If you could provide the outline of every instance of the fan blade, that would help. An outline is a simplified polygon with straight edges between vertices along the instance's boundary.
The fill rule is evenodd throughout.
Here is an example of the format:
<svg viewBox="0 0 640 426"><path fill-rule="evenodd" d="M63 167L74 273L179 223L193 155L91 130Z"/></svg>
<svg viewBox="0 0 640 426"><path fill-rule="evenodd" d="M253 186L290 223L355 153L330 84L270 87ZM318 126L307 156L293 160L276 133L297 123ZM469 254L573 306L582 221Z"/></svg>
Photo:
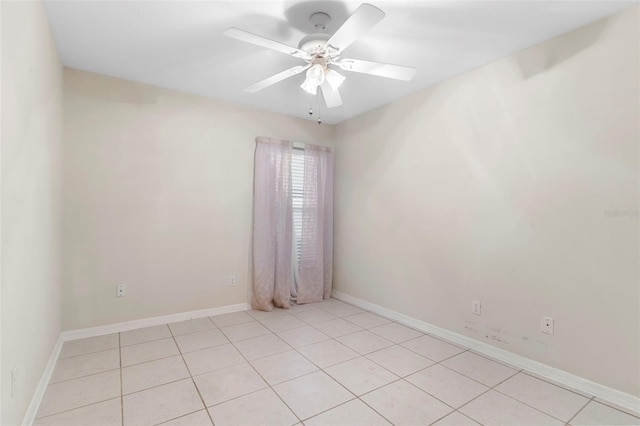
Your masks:
<svg viewBox="0 0 640 426"><path fill-rule="evenodd" d="M325 48L329 46L341 52L365 34L372 27L385 17L385 13L376 7L366 3L363 3L332 36L325 44Z"/></svg>
<svg viewBox="0 0 640 426"><path fill-rule="evenodd" d="M343 70L373 75L383 77L406 81L412 80L415 75L417 70L415 68L381 63L354 59L345 59L335 64Z"/></svg>
<svg viewBox="0 0 640 426"><path fill-rule="evenodd" d="M325 80L321 86L322 93L325 101L327 108L333 108L342 105L342 100L340 95L338 89L333 89L326 80Z"/></svg>
<svg viewBox="0 0 640 426"><path fill-rule="evenodd" d="M269 77L242 90L248 93L252 93L256 92L281 81L293 76L302 73L312 65L308 65L304 66L297 66L284 71Z"/></svg>
<svg viewBox="0 0 640 426"><path fill-rule="evenodd" d="M223 32L223 35L252 44L267 48L273 50L295 57L305 60L309 60L311 57L308 53L296 48L284 44L243 30L236 28L229 28Z"/></svg>

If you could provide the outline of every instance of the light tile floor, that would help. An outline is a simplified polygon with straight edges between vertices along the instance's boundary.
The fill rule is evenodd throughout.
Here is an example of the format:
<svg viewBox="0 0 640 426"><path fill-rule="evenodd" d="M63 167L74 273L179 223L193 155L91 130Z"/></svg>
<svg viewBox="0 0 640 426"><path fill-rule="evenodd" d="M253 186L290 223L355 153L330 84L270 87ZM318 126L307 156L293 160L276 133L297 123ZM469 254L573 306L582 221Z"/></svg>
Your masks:
<svg viewBox="0 0 640 426"><path fill-rule="evenodd" d="M583 393L572 391L474 353L467 349L425 334L339 301L332 299L321 303L268 312L247 311L191 320L68 342L64 346L39 410L35 425L125 425L240 425L431 425L640 425L639 418Z"/></svg>

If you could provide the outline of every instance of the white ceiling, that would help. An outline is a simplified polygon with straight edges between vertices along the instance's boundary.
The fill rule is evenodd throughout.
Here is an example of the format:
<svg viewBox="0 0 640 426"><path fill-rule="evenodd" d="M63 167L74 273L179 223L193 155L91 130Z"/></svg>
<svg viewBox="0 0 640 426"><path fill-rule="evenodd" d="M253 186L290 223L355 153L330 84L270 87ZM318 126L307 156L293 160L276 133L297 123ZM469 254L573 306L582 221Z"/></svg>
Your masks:
<svg viewBox="0 0 640 426"><path fill-rule="evenodd" d="M293 46L307 33L314 32L307 16L321 10L333 18L326 32L333 33L362 2L298 1L54 1L46 1L49 18L62 61L65 66L252 106L292 116L306 117L311 98L298 86L304 78L302 74L253 94L243 93L243 88L290 67L302 64L301 60L225 37L221 33L228 27L235 26ZM637 3L633 1L435 1L373 0L368 2L384 10L387 16L361 39L348 48L342 56L417 67L417 74L411 83L346 72L347 79L340 89L344 103L341 107L322 111L323 122L336 123L380 106L419 90L612 14Z"/></svg>

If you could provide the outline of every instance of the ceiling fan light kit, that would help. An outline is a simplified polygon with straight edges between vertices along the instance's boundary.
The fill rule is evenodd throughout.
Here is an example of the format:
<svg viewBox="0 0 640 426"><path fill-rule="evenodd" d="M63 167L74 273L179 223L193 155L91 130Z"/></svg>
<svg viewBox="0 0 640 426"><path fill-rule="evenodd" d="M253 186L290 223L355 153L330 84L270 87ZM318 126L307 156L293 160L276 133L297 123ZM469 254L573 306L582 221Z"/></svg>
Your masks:
<svg viewBox="0 0 640 426"><path fill-rule="evenodd" d="M319 64L315 64L309 68L306 73L306 78L300 87L307 92L313 95L317 94L317 89L325 80L325 70L323 66Z"/></svg>
<svg viewBox="0 0 640 426"><path fill-rule="evenodd" d="M320 32L325 29L331 18L328 14L319 11L310 15L310 21L318 32L302 37L297 48L236 28L225 29L224 35L239 40L283 53L303 60L308 64L291 68L245 88L244 92L253 93L306 71L305 79L300 86L307 94L316 95L320 86L327 109L343 105L338 89L346 77L337 72L334 68L356 73L360 73L406 81L410 81L415 76L416 68L352 59L341 59L341 53L385 17L384 11L364 2L333 35Z"/></svg>

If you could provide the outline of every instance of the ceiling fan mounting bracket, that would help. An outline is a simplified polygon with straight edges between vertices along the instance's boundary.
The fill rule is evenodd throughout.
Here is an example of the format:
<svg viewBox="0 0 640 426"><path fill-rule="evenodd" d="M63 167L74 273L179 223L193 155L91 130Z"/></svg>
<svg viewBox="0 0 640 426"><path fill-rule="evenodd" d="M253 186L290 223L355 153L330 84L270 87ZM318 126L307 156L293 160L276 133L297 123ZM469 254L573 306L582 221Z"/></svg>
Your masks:
<svg viewBox="0 0 640 426"><path fill-rule="evenodd" d="M327 13L321 12L316 12L311 15L309 19L312 24L313 24L317 31L321 31L325 30L328 23L330 22L331 18Z"/></svg>

